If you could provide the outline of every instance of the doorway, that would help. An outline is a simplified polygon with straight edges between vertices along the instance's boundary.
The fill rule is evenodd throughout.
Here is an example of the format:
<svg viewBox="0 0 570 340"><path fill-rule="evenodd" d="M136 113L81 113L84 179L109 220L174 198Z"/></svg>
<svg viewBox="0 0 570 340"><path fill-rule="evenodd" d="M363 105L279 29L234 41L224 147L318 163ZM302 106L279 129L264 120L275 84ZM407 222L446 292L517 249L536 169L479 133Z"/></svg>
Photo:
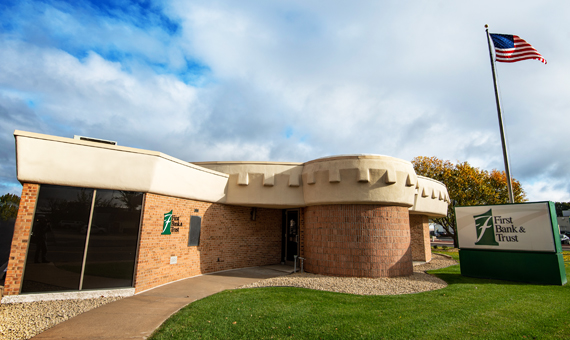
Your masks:
<svg viewBox="0 0 570 340"><path fill-rule="evenodd" d="M299 227L299 209L294 209L290 210L285 210L285 217L283 229L283 236L284 262L293 262L295 259L294 255L299 255L299 246L300 242Z"/></svg>

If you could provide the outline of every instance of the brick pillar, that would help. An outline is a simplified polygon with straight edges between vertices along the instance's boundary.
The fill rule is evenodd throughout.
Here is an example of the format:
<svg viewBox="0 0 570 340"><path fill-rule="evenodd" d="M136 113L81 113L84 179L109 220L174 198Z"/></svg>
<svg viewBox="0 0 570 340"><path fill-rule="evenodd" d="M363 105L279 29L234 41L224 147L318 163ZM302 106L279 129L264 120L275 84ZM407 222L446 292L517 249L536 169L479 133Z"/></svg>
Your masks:
<svg viewBox="0 0 570 340"><path fill-rule="evenodd" d="M304 219L305 225L304 253L306 272L337 276L370 277L393 277L411 275L413 270L410 240L409 213L407 207L353 204L311 206L306 208Z"/></svg>
<svg viewBox="0 0 570 340"><path fill-rule="evenodd" d="M427 215L410 215L409 219L410 219L411 244L412 254L412 259L415 261L420 261L427 262L431 260L431 247L429 229L429 221Z"/></svg>
<svg viewBox="0 0 570 340"><path fill-rule="evenodd" d="M40 186L37 184L24 183L16 221L15 224L9 260L5 282L4 295L15 295L19 294L22 282L30 233L32 226Z"/></svg>

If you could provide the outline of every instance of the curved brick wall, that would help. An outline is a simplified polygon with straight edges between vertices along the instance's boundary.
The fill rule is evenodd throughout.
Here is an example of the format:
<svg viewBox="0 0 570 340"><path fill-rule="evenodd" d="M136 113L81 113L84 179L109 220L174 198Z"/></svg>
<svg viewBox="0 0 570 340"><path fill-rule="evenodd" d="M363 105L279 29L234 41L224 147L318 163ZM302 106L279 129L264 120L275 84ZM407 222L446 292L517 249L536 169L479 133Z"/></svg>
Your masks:
<svg viewBox="0 0 570 340"><path fill-rule="evenodd" d="M411 275L413 271L412 256L410 243L409 209L405 207L372 205L342 204L338 205L310 206L306 208L305 221L305 242L304 246L305 270L312 273L339 276L372 277L391 277Z"/></svg>

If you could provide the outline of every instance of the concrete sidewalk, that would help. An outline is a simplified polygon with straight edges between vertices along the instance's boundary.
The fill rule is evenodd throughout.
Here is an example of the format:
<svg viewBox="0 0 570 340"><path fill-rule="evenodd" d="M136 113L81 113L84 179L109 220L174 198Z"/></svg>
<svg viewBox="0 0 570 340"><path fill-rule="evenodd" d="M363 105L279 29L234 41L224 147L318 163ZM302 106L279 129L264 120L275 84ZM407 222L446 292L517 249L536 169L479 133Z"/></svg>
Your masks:
<svg viewBox="0 0 570 340"><path fill-rule="evenodd" d="M140 294L113 302L79 315L57 325L32 338L34 339L145 339L169 317L183 307L192 302L227 289L231 289L263 279L286 275L292 272L292 267L284 265L268 266L240 269L210 274L189 278L156 288Z"/></svg>

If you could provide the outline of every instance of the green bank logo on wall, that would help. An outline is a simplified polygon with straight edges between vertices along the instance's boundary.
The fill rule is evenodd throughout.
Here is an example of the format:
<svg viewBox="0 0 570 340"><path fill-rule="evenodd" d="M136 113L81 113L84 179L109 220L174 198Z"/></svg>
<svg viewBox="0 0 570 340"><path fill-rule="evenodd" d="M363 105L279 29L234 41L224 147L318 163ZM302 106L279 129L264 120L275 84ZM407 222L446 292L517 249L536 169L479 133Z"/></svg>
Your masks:
<svg viewBox="0 0 570 340"><path fill-rule="evenodd" d="M171 233L171 224L172 220L173 210L172 210L169 212L164 214L163 230L161 234L162 235L170 235Z"/></svg>
<svg viewBox="0 0 570 340"><path fill-rule="evenodd" d="M163 227L163 229L161 235L171 235L171 233L178 233L179 231L179 227L183 226L181 221L180 223L180 216L174 215L173 213L173 209L169 212L164 214Z"/></svg>
<svg viewBox="0 0 570 340"><path fill-rule="evenodd" d="M499 246L498 242L496 242L495 237L493 220L492 209L489 209L488 211L482 214L473 216L475 220L475 224L477 233L477 239L475 243L476 245L480 245Z"/></svg>

